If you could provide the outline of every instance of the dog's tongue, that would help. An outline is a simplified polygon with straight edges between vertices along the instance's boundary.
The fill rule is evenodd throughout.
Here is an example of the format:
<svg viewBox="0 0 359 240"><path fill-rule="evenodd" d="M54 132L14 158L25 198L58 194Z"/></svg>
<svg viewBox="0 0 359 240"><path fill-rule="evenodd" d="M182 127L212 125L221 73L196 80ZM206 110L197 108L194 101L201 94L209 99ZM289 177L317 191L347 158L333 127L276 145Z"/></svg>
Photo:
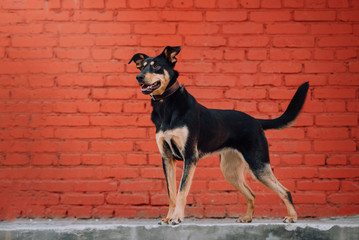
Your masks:
<svg viewBox="0 0 359 240"><path fill-rule="evenodd" d="M141 87L141 91L144 93L150 93L159 87L159 84L157 83L150 85L142 85Z"/></svg>

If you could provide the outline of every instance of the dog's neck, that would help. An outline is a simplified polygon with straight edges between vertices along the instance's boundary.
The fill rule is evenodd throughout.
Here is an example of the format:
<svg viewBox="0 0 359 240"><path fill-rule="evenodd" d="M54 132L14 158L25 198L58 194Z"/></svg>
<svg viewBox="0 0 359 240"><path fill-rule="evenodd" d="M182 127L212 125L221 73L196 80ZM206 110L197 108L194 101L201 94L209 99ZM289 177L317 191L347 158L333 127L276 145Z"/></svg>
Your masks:
<svg viewBox="0 0 359 240"><path fill-rule="evenodd" d="M174 75L171 79L165 91L160 95L150 95L153 101L160 101L165 99L169 97L175 93L180 87L179 83L178 83L177 79L179 75L180 74L176 71L174 71Z"/></svg>
<svg viewBox="0 0 359 240"><path fill-rule="evenodd" d="M164 99L170 96L176 92L180 87L180 86L177 80L172 84L172 85L167 88L166 89L163 94L159 95L152 95L152 94L150 95L153 101L159 101Z"/></svg>

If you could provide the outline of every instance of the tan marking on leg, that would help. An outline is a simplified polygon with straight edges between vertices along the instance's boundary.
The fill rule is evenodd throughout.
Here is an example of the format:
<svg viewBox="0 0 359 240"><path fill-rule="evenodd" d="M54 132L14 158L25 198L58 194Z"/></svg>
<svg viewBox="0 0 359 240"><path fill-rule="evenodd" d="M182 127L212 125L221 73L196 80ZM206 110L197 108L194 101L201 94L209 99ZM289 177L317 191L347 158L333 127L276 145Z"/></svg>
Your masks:
<svg viewBox="0 0 359 240"><path fill-rule="evenodd" d="M170 222L170 218L172 215L176 206L177 191L176 186L176 168L177 164L176 160L172 159L169 159L167 164L166 165L167 182L169 202L169 209L166 218L161 219L161 220L160 224L164 223L167 224Z"/></svg>
<svg viewBox="0 0 359 240"><path fill-rule="evenodd" d="M181 192L181 185L178 192L176 202L176 207L171 217L171 223L174 225L178 224L184 220L184 213L186 204L186 200L191 186L196 166L193 164L189 166L188 172L184 187Z"/></svg>
<svg viewBox="0 0 359 240"><path fill-rule="evenodd" d="M287 209L288 214L289 215L284 218L284 222L296 222L297 220L297 214L295 210L294 206L289 198L288 193L290 194L290 191L281 184L276 178L273 173L269 164L268 164L258 180L263 184L278 194L278 195L282 200L285 204Z"/></svg>
<svg viewBox="0 0 359 240"><path fill-rule="evenodd" d="M245 173L248 169L248 165L243 158L242 154L237 151L233 150L227 150L221 153L221 161L220 166L223 174L227 181L235 188L242 193L247 203L247 209L245 217L238 218L237 222L251 222L252 220L254 209L255 195L254 193L245 182Z"/></svg>

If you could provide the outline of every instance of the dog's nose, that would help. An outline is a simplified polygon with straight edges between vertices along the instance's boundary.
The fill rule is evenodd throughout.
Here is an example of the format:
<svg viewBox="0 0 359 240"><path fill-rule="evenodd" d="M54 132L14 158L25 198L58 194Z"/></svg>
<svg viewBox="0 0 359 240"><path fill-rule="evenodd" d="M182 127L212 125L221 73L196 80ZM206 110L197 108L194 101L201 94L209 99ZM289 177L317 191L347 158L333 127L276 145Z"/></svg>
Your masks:
<svg viewBox="0 0 359 240"><path fill-rule="evenodd" d="M145 77L143 73L141 73L136 76L136 77L138 84L142 85L144 83L144 79Z"/></svg>

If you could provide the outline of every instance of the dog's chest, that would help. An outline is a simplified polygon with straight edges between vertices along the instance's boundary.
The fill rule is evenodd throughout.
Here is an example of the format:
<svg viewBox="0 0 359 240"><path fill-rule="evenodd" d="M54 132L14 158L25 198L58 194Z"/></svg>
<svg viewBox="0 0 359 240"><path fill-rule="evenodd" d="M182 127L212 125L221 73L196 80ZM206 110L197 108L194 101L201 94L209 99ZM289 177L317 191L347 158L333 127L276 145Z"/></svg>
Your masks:
<svg viewBox="0 0 359 240"><path fill-rule="evenodd" d="M185 148L188 136L188 128L185 126L173 129L164 131L160 131L156 133L156 141L160 152L162 156L168 157L172 157L170 155L178 159L183 159L183 155Z"/></svg>

